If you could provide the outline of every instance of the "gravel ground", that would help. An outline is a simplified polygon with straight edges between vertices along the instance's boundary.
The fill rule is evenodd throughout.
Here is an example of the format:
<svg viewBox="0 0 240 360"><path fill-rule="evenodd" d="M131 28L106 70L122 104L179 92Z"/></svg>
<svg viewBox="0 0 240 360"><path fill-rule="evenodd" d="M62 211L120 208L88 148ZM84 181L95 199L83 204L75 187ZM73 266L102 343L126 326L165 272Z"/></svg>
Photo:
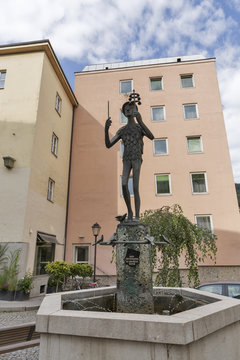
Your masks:
<svg viewBox="0 0 240 360"><path fill-rule="evenodd" d="M37 347L28 348L23 350L19 350L11 353L8 353L0 355L0 360L38 360L39 358L39 346L35 346Z"/></svg>
<svg viewBox="0 0 240 360"><path fill-rule="evenodd" d="M12 326L36 321L36 318L37 310L33 311L29 311L13 312L12 311L8 312L0 312L0 328Z"/></svg>
<svg viewBox="0 0 240 360"><path fill-rule="evenodd" d="M0 312L0 328L2 328L17 325L36 321L36 318L37 310L36 311L32 311L10 312ZM38 360L39 358L39 346L34 346L36 347L28 348L23 350L19 350L14 352L3 354L0 355L0 360Z"/></svg>

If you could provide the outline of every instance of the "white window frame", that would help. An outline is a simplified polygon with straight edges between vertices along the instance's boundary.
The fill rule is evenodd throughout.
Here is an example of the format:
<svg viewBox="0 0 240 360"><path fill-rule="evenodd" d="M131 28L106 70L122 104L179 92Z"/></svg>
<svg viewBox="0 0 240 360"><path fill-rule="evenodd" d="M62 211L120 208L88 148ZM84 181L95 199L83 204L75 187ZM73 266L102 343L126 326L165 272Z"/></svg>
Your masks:
<svg viewBox="0 0 240 360"><path fill-rule="evenodd" d="M203 172L191 172L190 174L191 184L192 190L192 194L208 194L208 188L207 179L206 172L202 171ZM193 185L192 175L196 175L199 174L203 174L204 176L206 191L204 192L194 192Z"/></svg>
<svg viewBox="0 0 240 360"><path fill-rule="evenodd" d="M187 146L187 150L188 154L198 154L203 153L203 149L202 136L200 135L193 135L191 136L192 135L186 137ZM188 143L188 139L192 139L195 138L199 138L200 140L200 151L193 152L189 151Z"/></svg>
<svg viewBox="0 0 240 360"><path fill-rule="evenodd" d="M6 74L6 70L1 70L0 73L0 89L4 89L5 87Z"/></svg>
<svg viewBox="0 0 240 360"><path fill-rule="evenodd" d="M56 134L54 133L53 132L52 137L51 150L52 154L54 154L57 158L58 154L58 140L59 140Z"/></svg>
<svg viewBox="0 0 240 360"><path fill-rule="evenodd" d="M163 122L161 121L166 121L166 114L165 107L164 105L161 105L157 106L151 106L151 121L154 123ZM164 119L162 120L153 120L153 109L156 108L163 108L163 113Z"/></svg>
<svg viewBox="0 0 240 360"><path fill-rule="evenodd" d="M168 149L168 138L155 138L153 141L153 152L154 156L165 156L169 154ZM157 154L155 151L155 142L159 140L165 140L166 142L166 153L162 154Z"/></svg>
<svg viewBox="0 0 240 360"><path fill-rule="evenodd" d="M85 264L90 264L91 253L90 255L90 253L91 247L89 243L82 243L80 244L73 244L73 261L74 263ZM88 260L84 261L77 261L77 249L80 247L88 248Z"/></svg>
<svg viewBox="0 0 240 360"><path fill-rule="evenodd" d="M154 174L155 180L155 195L158 196L165 196L172 195L171 180L171 174L169 173L156 173L158 174ZM157 193L157 176L166 176L167 174L169 181L169 193Z"/></svg>
<svg viewBox="0 0 240 360"><path fill-rule="evenodd" d="M162 91L164 89L163 86L163 76L158 76L156 77L150 77L150 91ZM161 78L161 82L162 88L161 89L157 89L157 90L152 89L151 84L152 84L151 81L154 80L160 80Z"/></svg>
<svg viewBox="0 0 240 360"><path fill-rule="evenodd" d="M186 120L192 120L199 119L198 104L196 103L189 103L187 104L183 104L183 108L184 118ZM186 114L185 109L186 106L192 106L195 105L196 109L196 117L188 118L186 118Z"/></svg>
<svg viewBox="0 0 240 360"><path fill-rule="evenodd" d="M122 184L122 174L120 177L120 196L123 197ZM133 183L133 179L132 175L130 175L128 180L129 181L127 182L132 181ZM133 197L134 195L134 193L131 194L129 187L129 183L128 183L128 187L130 195L130 197ZM132 183L132 187L133 189L133 185Z"/></svg>
<svg viewBox="0 0 240 360"><path fill-rule="evenodd" d="M55 108L58 114L61 115L62 107L62 100L59 94L57 93L56 93Z"/></svg>
<svg viewBox="0 0 240 360"><path fill-rule="evenodd" d="M195 88L195 86L194 75L191 73L187 74L180 74L180 80L181 88L184 89L190 89ZM182 83L182 78L184 77L191 77L192 79L192 86L190 87L184 87Z"/></svg>
<svg viewBox="0 0 240 360"><path fill-rule="evenodd" d="M197 214L195 215L194 216L196 226L197 224L197 218L200 217L209 217L210 221L210 228L211 228L210 230L213 234L213 226L212 215L208 214Z"/></svg>
<svg viewBox="0 0 240 360"><path fill-rule="evenodd" d="M123 80L120 80L120 84L119 82L120 87L119 92L120 90L120 94L130 94L133 90L133 80L131 79L127 79ZM131 82L131 91L129 92L122 92L121 89L121 84L124 82Z"/></svg>
<svg viewBox="0 0 240 360"><path fill-rule="evenodd" d="M120 109L120 124L127 124L128 121L127 117L123 114L122 109Z"/></svg>
<svg viewBox="0 0 240 360"><path fill-rule="evenodd" d="M48 185L47 200L51 201L49 202L54 202L54 197L55 181L53 179L49 178L48 181Z"/></svg>

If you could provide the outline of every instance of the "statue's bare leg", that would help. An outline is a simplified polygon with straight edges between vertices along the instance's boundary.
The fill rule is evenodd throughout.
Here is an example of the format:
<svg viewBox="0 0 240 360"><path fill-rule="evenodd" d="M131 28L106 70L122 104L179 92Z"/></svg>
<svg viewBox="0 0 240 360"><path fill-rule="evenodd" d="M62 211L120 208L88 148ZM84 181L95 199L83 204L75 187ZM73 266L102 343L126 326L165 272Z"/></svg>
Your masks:
<svg viewBox="0 0 240 360"><path fill-rule="evenodd" d="M124 160L126 161L123 161L123 165L122 182L122 186L123 196L127 207L128 213L128 220L132 220L133 218L133 214L131 206L131 202L130 195L128 188L128 180L130 175L131 169L131 163L132 162Z"/></svg>
<svg viewBox="0 0 240 360"><path fill-rule="evenodd" d="M140 172L141 168L142 160L138 159L140 160L135 160L133 163L133 188L134 194L135 208L136 220L139 220L140 214L140 201L139 188L139 184Z"/></svg>

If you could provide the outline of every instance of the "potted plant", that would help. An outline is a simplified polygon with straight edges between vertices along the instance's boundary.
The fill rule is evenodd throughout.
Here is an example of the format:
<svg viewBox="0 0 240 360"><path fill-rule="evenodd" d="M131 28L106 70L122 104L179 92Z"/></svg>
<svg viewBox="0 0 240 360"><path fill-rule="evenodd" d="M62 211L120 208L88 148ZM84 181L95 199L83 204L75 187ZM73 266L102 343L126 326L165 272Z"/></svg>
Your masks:
<svg viewBox="0 0 240 360"><path fill-rule="evenodd" d="M2 300L6 300L10 301L14 300L15 291L16 291L17 282L17 278L19 270L19 264L20 249L13 251L9 253L8 260L8 264L4 262L1 267L0 276L0 299Z"/></svg>
<svg viewBox="0 0 240 360"><path fill-rule="evenodd" d="M17 289L16 293L15 300L19 301L23 301L29 299L30 291L33 287L33 276L31 272L27 272L24 277L17 282Z"/></svg>
<svg viewBox="0 0 240 360"><path fill-rule="evenodd" d="M50 263L45 266L45 269L47 273L50 277L49 279L49 283L51 282L56 285L56 292L58 292L61 287L61 286L65 281L65 279L69 276L69 272L70 273L68 264L64 261L55 261Z"/></svg>

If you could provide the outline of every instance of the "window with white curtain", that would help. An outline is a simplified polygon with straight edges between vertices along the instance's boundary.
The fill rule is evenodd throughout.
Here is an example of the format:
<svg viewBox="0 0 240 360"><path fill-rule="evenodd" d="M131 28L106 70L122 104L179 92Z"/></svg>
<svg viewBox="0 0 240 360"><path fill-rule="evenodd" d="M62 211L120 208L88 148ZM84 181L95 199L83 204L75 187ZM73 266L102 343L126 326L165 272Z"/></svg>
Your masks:
<svg viewBox="0 0 240 360"><path fill-rule="evenodd" d="M201 136L188 136L187 139L187 144L188 152L191 153L201 153L203 151L202 146L202 140Z"/></svg>
<svg viewBox="0 0 240 360"><path fill-rule="evenodd" d="M56 97L55 108L59 115L61 115L62 101L62 100L58 93L57 92Z"/></svg>
<svg viewBox="0 0 240 360"><path fill-rule="evenodd" d="M6 72L7 71L3 70L1 71L0 72L0 89L4 89L6 76Z"/></svg>
<svg viewBox="0 0 240 360"><path fill-rule="evenodd" d="M183 104L184 112L184 118L187 119L194 119L198 118L198 113L197 104L185 104L184 106Z"/></svg>
<svg viewBox="0 0 240 360"><path fill-rule="evenodd" d="M167 155L168 153L168 143L167 138L162 138L160 139L154 139L153 142L154 151L154 155Z"/></svg>
<svg viewBox="0 0 240 360"><path fill-rule="evenodd" d="M55 181L50 178L49 177L48 186L47 200L48 200L52 202L53 202L54 197L54 193Z"/></svg>
<svg viewBox="0 0 240 360"><path fill-rule="evenodd" d="M158 77L160 78L151 78L150 81L150 88L152 91L156 91L164 89L163 88L163 86L162 77Z"/></svg>
<svg viewBox="0 0 240 360"><path fill-rule="evenodd" d="M203 193L207 193L207 189L206 174L205 172L198 173L191 173L192 193L193 192L194 194Z"/></svg>
<svg viewBox="0 0 240 360"><path fill-rule="evenodd" d="M165 119L165 110L164 106L153 106L155 107L151 107L151 115L152 121L156 122L160 121L164 121Z"/></svg>
<svg viewBox="0 0 240 360"><path fill-rule="evenodd" d="M213 232L212 218L211 215L195 215L195 222L198 227L201 228L209 230Z"/></svg>
<svg viewBox="0 0 240 360"><path fill-rule="evenodd" d="M127 118L122 111L121 109L120 111L120 123L123 124L127 124L128 120Z"/></svg>
<svg viewBox="0 0 240 360"><path fill-rule="evenodd" d="M54 132L52 135L51 151L55 156L57 156L58 150L58 138Z"/></svg>
<svg viewBox="0 0 240 360"><path fill-rule="evenodd" d="M194 87L193 76L192 74L185 74L187 75L183 75L179 76L181 77L181 87L184 88L190 88Z"/></svg>
<svg viewBox="0 0 240 360"><path fill-rule="evenodd" d="M121 80L120 83L120 93L124 94L125 93L131 93L133 90L133 81L131 80Z"/></svg>

